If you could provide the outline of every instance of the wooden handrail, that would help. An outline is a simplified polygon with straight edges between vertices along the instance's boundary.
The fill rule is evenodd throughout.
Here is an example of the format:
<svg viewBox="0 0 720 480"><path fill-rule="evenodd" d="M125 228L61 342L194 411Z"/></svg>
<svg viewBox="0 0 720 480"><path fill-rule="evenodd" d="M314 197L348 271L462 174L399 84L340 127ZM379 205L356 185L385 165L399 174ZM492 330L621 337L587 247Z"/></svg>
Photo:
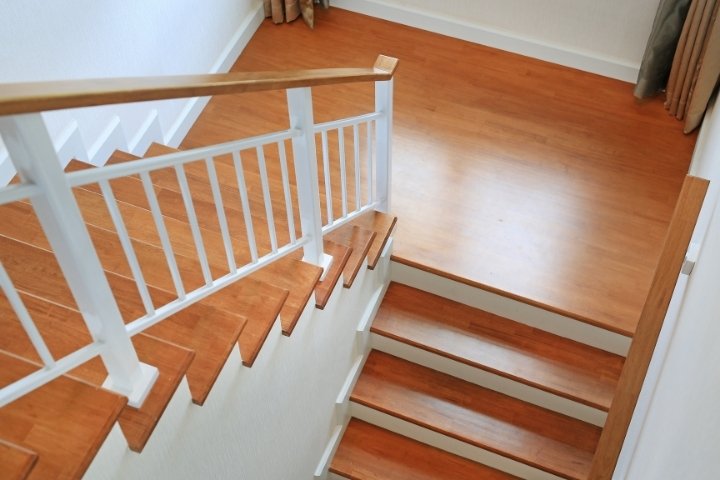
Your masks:
<svg viewBox="0 0 720 480"><path fill-rule="evenodd" d="M594 480L602 480L611 479L652 357L670 302L709 184L707 180L687 175L671 220L659 261L618 383L613 401L594 456L589 479Z"/></svg>
<svg viewBox="0 0 720 480"><path fill-rule="evenodd" d="M110 104L238 93L356 82L391 80L399 62L395 58L379 55L372 68L340 68L263 72L236 72L221 74L121 78L0 84L0 115L7 115Z"/></svg>

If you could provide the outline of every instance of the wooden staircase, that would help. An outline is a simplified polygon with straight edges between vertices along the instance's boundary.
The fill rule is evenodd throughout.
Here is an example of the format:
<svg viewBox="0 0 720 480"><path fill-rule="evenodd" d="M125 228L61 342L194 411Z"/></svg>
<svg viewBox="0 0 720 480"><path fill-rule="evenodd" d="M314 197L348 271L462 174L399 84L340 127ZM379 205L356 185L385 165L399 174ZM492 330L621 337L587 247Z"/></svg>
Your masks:
<svg viewBox="0 0 720 480"><path fill-rule="evenodd" d="M409 431L415 426L470 447L470 451L489 452L531 469L512 467L507 470L517 473L539 471L567 479L587 479L601 431L600 427L519 398L497 392L461 378L437 370L437 364L423 365L397 356L416 358L407 350L421 350L450 361L489 373L605 412L609 409L625 358L414 288L392 282L370 330L374 337L388 338L403 348L382 347L390 353L375 349L371 351L349 399L359 416L380 425L371 427L358 420L351 421L330 467L331 473L353 479L380 478L383 463L374 462L368 451L408 453L392 456L392 465L407 478L464 478L466 468L490 468L465 460L460 462L455 455L380 428L386 425L399 429L397 421ZM427 451L444 467L430 468L414 459L424 456ZM370 431L380 439L381 445L365 446ZM500 472L492 471L487 478L504 478Z"/></svg>
<svg viewBox="0 0 720 480"><path fill-rule="evenodd" d="M361 267L374 268L395 224L395 217L371 211L325 237L325 251L333 257L333 263L321 281L321 268L302 261L301 252L293 253L186 308L132 338L140 360L159 369L159 377L141 408L129 407L122 396L100 388L108 373L97 357L0 410L0 478L81 478L114 424L118 422L131 450L141 452L182 379L186 377L194 404L203 405L231 352L239 345L243 365L251 368L275 322L280 321L283 335L290 336L313 294L317 308L324 309L341 278L343 287L350 288ZM17 202L0 207L0 258L56 359L88 343L91 339L51 249L29 203ZM151 176L181 278L172 278L140 179L129 176L110 182L155 308L177 299L177 280L188 291L206 284L179 186L171 168L154 172ZM74 189L76 199L124 320L129 322L144 315L145 308L98 184ZM0 386L4 386L37 369L42 362L14 316L6 297L0 297L0 329ZM211 271L221 275L228 272L227 259L214 204L201 170L186 169ZM272 245L266 228L259 228L266 215L258 175L246 177L260 255ZM238 263L250 260L242 212L224 204ZM233 176L219 174L223 196L238 192ZM274 219L279 238L289 235L287 219L279 210ZM116 151L108 164L128 163L139 157ZM177 151L155 144L145 156L155 156ZM76 171L92 167L73 160L66 171ZM273 197L282 197L282 184L271 182ZM223 169L222 158L215 163Z"/></svg>

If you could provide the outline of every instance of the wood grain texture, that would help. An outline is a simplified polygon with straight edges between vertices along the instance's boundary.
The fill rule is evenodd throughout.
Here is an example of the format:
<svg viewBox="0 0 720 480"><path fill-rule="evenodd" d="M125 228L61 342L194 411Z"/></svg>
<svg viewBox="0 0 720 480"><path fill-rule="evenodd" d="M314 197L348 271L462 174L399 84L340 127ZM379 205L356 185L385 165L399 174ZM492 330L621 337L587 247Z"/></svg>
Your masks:
<svg viewBox="0 0 720 480"><path fill-rule="evenodd" d="M169 317L144 332L193 351L197 354L186 373L194 402L201 405L205 400L246 324L244 317L201 303L196 303ZM0 258L18 290L62 306L77 310L73 297L66 284L54 255L48 250L0 235ZM124 320L128 322L146 315L134 281L106 270L105 274ZM155 307L166 304L174 300L176 296L160 289L149 286L150 295ZM256 302L253 291L247 293L249 301ZM235 294L242 297L243 291L234 289Z"/></svg>
<svg viewBox="0 0 720 480"><path fill-rule="evenodd" d="M343 284L345 288L350 288L361 268L367 265L369 252L377 235L374 231L364 229L350 224L349 228L345 226L334 231L324 237L337 244L343 245L351 249L351 253L343 272Z"/></svg>
<svg viewBox="0 0 720 480"><path fill-rule="evenodd" d="M402 65L395 76L392 196L392 213L402 219L394 243L394 259L477 286L629 335L634 332L662 245L662 241L693 150L695 136L683 136L680 125L667 116L659 99L636 104L630 84L334 8L316 12L320 20L313 32L292 23L280 29L263 23L232 69L236 71L333 66L349 57L369 62L380 52L400 59ZM282 91L213 98L182 144L184 149L287 128L287 114ZM322 86L313 90L315 120L320 122L371 111L374 104L371 84Z"/></svg>
<svg viewBox="0 0 720 480"><path fill-rule="evenodd" d="M518 400L378 351L372 350L351 396L351 401L364 405L451 437L568 479L586 480L601 428Z"/></svg>
<svg viewBox="0 0 720 480"><path fill-rule="evenodd" d="M518 478L513 476L424 444L365 422L352 418L349 423L330 466L330 472L354 480L448 480L512 480Z"/></svg>
<svg viewBox="0 0 720 480"><path fill-rule="evenodd" d="M359 227L366 230L375 232L375 237L367 253L367 264L369 269L374 269L378 262L389 239L393 234L398 217L380 212L375 211L371 211L363 214L350 222L351 225Z"/></svg>
<svg viewBox="0 0 720 480"><path fill-rule="evenodd" d="M5 441L0 438L0 475L3 480L22 480L26 479L37 461L37 454L34 452L25 448Z"/></svg>
<svg viewBox="0 0 720 480"><path fill-rule="evenodd" d="M323 241L325 254L332 256L333 260L328 270L324 279L318 283L315 289L316 307L320 309L324 309L328 302L334 289L342 275L350 257L352 251L349 247L335 243L327 239Z"/></svg>
<svg viewBox="0 0 720 480"><path fill-rule="evenodd" d="M81 479L127 402L124 397L68 377L60 377L0 409L0 437L7 441L37 453L39 459L27 478L40 480L49 479ZM41 367L0 352L0 387L4 387L14 379L22 377Z"/></svg>
<svg viewBox="0 0 720 480"><path fill-rule="evenodd" d="M605 411L609 410L623 363L624 358L535 328L410 287L392 282L389 287L371 327L371 332L391 338L487 371Z"/></svg>
<svg viewBox="0 0 720 480"><path fill-rule="evenodd" d="M379 56L372 68L331 68L325 69L258 72L233 72L225 74L185 75L172 76L94 79L47 82L34 82L2 84L0 88L0 115L5 115L121 103L214 95L219 95L354 82L367 82L388 80L392 77L397 66L397 59Z"/></svg>
<svg viewBox="0 0 720 480"><path fill-rule="evenodd" d="M689 176L685 180L666 236L662 252L627 358L619 380L617 389L593 462L589 478L593 480L604 480L612 477L642 386L649 366L692 235L709 184L707 180Z"/></svg>
<svg viewBox="0 0 720 480"><path fill-rule="evenodd" d="M126 406L120 416L119 421L130 448L138 453L143 448L186 372L194 356L194 352L144 334L138 334L131 339L140 360L159 369L159 376L141 408ZM21 298L37 328L55 359L59 359L91 343L91 337L79 312L32 295L21 293ZM38 363L42 362L6 299L3 296L0 300L0 318L4 318L0 325L0 350L32 362ZM102 386L107 377L107 371L99 357L95 358L70 371L68 375L98 387Z"/></svg>

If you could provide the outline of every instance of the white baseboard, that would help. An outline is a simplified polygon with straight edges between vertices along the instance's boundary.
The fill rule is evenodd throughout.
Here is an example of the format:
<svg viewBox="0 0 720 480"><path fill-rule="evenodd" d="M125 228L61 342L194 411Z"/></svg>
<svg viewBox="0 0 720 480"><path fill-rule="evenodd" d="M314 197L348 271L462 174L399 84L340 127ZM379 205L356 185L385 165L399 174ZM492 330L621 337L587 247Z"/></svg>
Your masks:
<svg viewBox="0 0 720 480"><path fill-rule="evenodd" d="M264 12L262 4L259 4L255 12L242 23L215 62L209 73L228 72L264 19ZM209 101L209 97L196 97L188 100L183 110L164 137L164 143L172 147L178 147Z"/></svg>
<svg viewBox="0 0 720 480"><path fill-rule="evenodd" d="M114 151L118 149L127 150L128 148L126 137L119 116L114 116L100 135L88 150L88 155L90 162L95 165L103 165Z"/></svg>
<svg viewBox="0 0 720 480"><path fill-rule="evenodd" d="M573 68L632 83L636 81L640 65L612 58L605 57L584 51L575 50L566 46L551 44L520 36L513 33L496 30L450 17L440 16L421 10L393 5L389 5L372 0L335 0L331 3L336 7L449 36Z"/></svg>

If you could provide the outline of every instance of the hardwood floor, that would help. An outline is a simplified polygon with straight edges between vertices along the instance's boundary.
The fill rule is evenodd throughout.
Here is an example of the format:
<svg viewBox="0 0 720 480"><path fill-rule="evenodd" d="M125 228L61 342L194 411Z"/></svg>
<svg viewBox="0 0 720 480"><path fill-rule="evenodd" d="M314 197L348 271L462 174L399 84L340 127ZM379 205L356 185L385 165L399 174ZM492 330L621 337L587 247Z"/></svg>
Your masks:
<svg viewBox="0 0 720 480"><path fill-rule="evenodd" d="M333 8L319 11L314 32L299 22L277 26L265 21L233 68L244 71L318 67L371 65L379 52L401 59L395 83L395 114L393 148L393 211L400 219L394 247L396 260L432 271L443 271L458 280L521 299L627 335L633 334L696 137L682 135L680 125L665 114L660 101L636 103L629 84ZM283 91L213 98L181 146L185 149L288 127ZM314 88L316 121L367 112L372 108L372 85L357 84Z"/></svg>

